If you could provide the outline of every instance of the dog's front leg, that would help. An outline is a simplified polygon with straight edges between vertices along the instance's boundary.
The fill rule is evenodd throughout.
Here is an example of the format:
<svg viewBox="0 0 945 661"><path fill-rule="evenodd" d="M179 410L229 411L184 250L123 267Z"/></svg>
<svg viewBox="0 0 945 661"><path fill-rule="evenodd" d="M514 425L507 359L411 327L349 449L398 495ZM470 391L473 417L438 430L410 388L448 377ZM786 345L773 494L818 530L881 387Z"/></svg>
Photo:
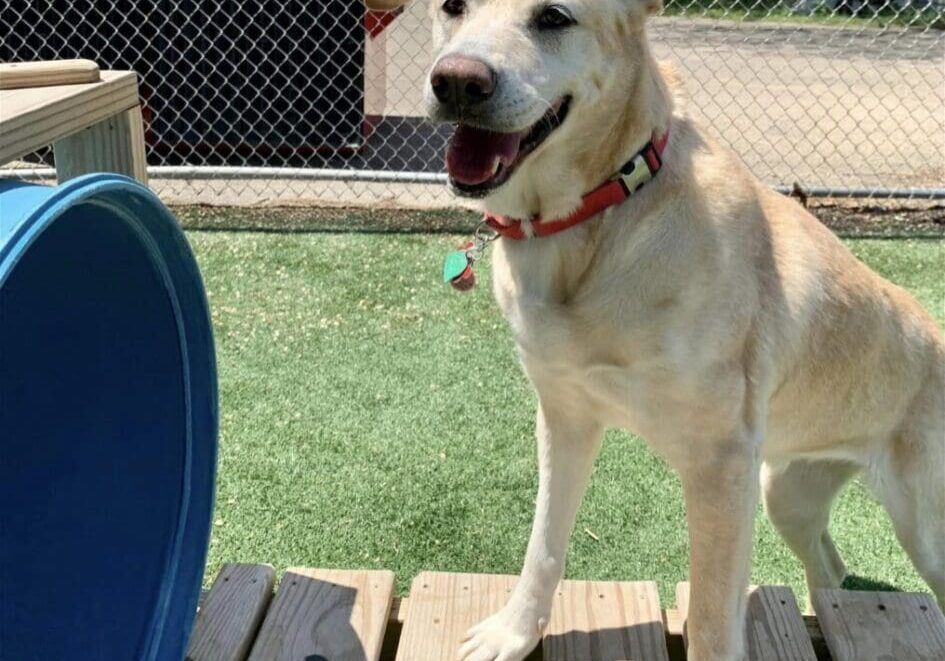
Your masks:
<svg viewBox="0 0 945 661"><path fill-rule="evenodd" d="M747 438L692 449L692 455L680 473L683 485L690 539L690 569L691 595L687 624L689 661L742 661L745 657L745 641L744 624L754 517L758 500L760 469L757 444Z"/></svg>
<svg viewBox="0 0 945 661"><path fill-rule="evenodd" d="M539 485L534 523L521 576L509 601L503 609L470 630L459 652L459 658L470 661L519 661L535 648L548 621L553 595L563 572L568 539L600 445L601 429L597 423L572 414L567 407L547 404L538 408L537 435L539 467Z"/></svg>

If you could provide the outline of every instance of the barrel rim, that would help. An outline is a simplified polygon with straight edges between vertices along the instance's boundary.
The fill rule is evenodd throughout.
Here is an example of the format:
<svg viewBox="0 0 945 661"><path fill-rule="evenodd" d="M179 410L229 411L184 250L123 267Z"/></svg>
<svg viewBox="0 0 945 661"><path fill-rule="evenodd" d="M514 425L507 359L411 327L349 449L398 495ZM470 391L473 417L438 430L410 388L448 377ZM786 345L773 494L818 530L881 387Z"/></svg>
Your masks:
<svg viewBox="0 0 945 661"><path fill-rule="evenodd" d="M180 585L178 579L189 548L196 548L198 557L188 556L195 564L199 563L198 576L202 577L208 551L215 495L216 453L219 426L218 389L211 318L206 293L195 258L175 217L151 190L133 179L118 174L100 173L78 177L57 187L24 184L29 190L48 188L48 195L24 215L0 245L0 290L14 272L20 260L49 227L69 209L82 204L98 204L128 224L146 253L160 279L173 312L180 351L186 421L186 451L180 490L181 504L168 544L165 563L145 638L140 640L142 659L160 659L181 642L167 639L167 623L171 612L183 608L184 634L192 626L200 590L199 577L195 585ZM209 502L205 520L191 520L198 515L190 510L195 480L209 479ZM199 422L201 435L210 438L210 452L200 470L195 472L194 457L197 438L194 425ZM198 282L199 295L185 313L175 279L179 282L191 280ZM157 235L161 226L170 231L169 239L183 249L181 254L170 254ZM135 210L133 200L145 205L147 212L161 217L161 225L148 224ZM203 370L209 391L194 392L195 368ZM207 399L204 408L195 406L198 397ZM171 272L170 259L177 259L179 268ZM118 198L115 193L130 194L129 200ZM196 420L200 413L210 415L210 419Z"/></svg>

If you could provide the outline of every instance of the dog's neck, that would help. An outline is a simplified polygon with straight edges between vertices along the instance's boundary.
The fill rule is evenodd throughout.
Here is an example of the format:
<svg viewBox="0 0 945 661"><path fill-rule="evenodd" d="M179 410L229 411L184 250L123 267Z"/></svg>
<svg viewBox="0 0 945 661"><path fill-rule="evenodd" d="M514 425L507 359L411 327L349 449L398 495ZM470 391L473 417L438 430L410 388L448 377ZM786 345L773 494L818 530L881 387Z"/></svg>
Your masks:
<svg viewBox="0 0 945 661"><path fill-rule="evenodd" d="M604 83L600 102L578 110L572 118L577 120L558 141L533 155L532 160L508 185L485 201L486 212L518 219L542 218L552 219L565 217L579 206L583 195L614 175L624 163L644 146L654 133L661 134L668 129L673 109L672 97L667 84L642 35L636 53L635 75L628 79L622 77L618 66L613 75Z"/></svg>

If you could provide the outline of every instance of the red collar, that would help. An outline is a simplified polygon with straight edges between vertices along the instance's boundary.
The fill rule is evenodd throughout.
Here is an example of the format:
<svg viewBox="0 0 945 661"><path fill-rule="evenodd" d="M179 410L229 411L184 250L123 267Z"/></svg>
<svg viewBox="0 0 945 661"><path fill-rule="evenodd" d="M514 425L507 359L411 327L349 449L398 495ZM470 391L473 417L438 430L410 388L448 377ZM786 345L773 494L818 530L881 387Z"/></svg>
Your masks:
<svg viewBox="0 0 945 661"><path fill-rule="evenodd" d="M668 131L660 136L654 135L644 148L622 166L618 174L583 197L582 204L572 214L562 219L546 221L536 218L531 221L531 234L526 234L521 221L490 214L485 214L485 223L503 237L515 240L550 236L580 224L596 216L606 209L626 200L657 174L662 167L662 157L670 135Z"/></svg>

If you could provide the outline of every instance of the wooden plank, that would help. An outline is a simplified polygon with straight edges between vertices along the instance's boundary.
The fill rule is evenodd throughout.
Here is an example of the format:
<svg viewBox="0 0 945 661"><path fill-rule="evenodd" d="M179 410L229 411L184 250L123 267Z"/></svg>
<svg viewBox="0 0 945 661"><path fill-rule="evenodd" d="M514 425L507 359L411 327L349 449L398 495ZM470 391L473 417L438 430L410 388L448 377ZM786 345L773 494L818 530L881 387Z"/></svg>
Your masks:
<svg viewBox="0 0 945 661"><path fill-rule="evenodd" d="M388 625L385 635L380 661L394 661L400 641L401 631L409 611L410 598L394 598L388 620ZM686 655L682 637L682 620L676 608L662 610L663 625L666 632L667 649L669 653L669 661L686 661ZM816 617L812 615L803 617L808 635L811 639L818 661L833 661L827 648Z"/></svg>
<svg viewBox="0 0 945 661"><path fill-rule="evenodd" d="M747 626L749 655L749 659L782 659L786 661L816 661L816 656L801 613L792 590L783 586L763 586L751 590L748 597L747 614Z"/></svg>
<svg viewBox="0 0 945 661"><path fill-rule="evenodd" d="M665 635L656 587L654 583L618 583L565 581L559 586L548 627L542 642L542 658L546 660L585 659L594 650L594 661L668 661ZM416 577L412 584L408 610L400 637L397 661L434 661L454 658L468 629L499 610L505 605L518 579L514 576L484 575L426 572Z"/></svg>
<svg viewBox="0 0 945 661"><path fill-rule="evenodd" d="M689 606L690 586L689 582L682 582L677 584L676 589L676 608L678 615L678 620L684 642L688 648L688 635L686 626L688 615Z"/></svg>
<svg viewBox="0 0 945 661"><path fill-rule="evenodd" d="M654 582L604 582L562 581L555 596L549 625L542 641L543 661L571 661L575 659L592 659L596 661L669 661L657 587Z"/></svg>
<svg viewBox="0 0 945 661"><path fill-rule="evenodd" d="M202 600L192 632L186 657L187 661L245 661L271 599L275 580L275 571L271 565L227 564L220 571L210 590Z"/></svg>
<svg viewBox="0 0 945 661"><path fill-rule="evenodd" d="M748 654L750 661L817 661L806 626L792 591L788 587L776 586L750 587L746 615ZM677 584L677 608L684 621L687 617L689 606L689 583Z"/></svg>
<svg viewBox="0 0 945 661"><path fill-rule="evenodd" d="M378 661L393 597L394 575L388 571L358 571L291 568L285 574L260 630L250 656L250 661L312 661L317 658L332 661Z"/></svg>
<svg viewBox="0 0 945 661"><path fill-rule="evenodd" d="M917 593L863 592L837 590L816 590L812 598L812 602L834 661L937 661L945 658L945 617L930 595Z"/></svg>
<svg viewBox="0 0 945 661"><path fill-rule="evenodd" d="M0 164L11 161L39 148L53 143L119 113L139 105L137 79L135 72L102 71L100 83L54 86L0 91Z"/></svg>
<svg viewBox="0 0 945 661"><path fill-rule="evenodd" d="M58 141L54 144L57 178L60 183L81 175L93 172L111 172L127 175L147 184L146 157L142 118L140 106L135 107L108 118Z"/></svg>
<svg viewBox="0 0 945 661"><path fill-rule="evenodd" d="M468 629L504 606L518 578L513 576L430 572L422 572L412 582L407 616L402 631L396 661L429 661L454 660Z"/></svg>
<svg viewBox="0 0 945 661"><path fill-rule="evenodd" d="M0 63L0 90L57 85L80 84L94 83L100 81L100 73L98 65L94 61L83 59L73 59L71 60L62 60L35 62Z"/></svg>

